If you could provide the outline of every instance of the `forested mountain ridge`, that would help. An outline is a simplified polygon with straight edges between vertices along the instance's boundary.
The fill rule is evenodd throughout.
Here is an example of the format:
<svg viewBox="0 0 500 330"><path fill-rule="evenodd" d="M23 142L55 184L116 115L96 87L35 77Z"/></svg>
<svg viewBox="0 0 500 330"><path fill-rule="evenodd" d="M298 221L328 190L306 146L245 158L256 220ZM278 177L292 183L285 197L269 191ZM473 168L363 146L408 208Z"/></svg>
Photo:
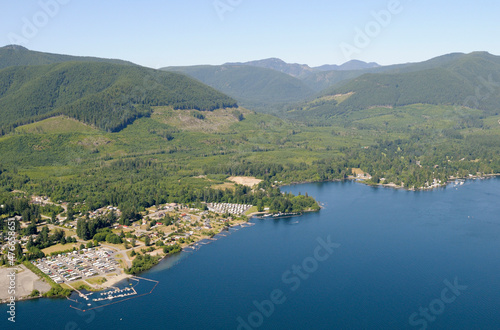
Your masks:
<svg viewBox="0 0 500 330"><path fill-rule="evenodd" d="M288 63L278 58L269 58L267 59L244 62L227 63L224 65L243 65L266 68L282 72L301 79L315 72L332 71L349 71L376 68L381 66L373 62L368 63L358 60L352 60L342 64L343 65L332 65L328 64L315 67L311 67L306 64Z"/></svg>
<svg viewBox="0 0 500 330"><path fill-rule="evenodd" d="M227 63L224 65L232 65L258 67L263 68L270 69L284 73L294 77L302 77L311 73L314 72L314 68L312 68L305 64L288 63L278 58L267 58L269 59L258 60L246 62L241 62Z"/></svg>
<svg viewBox="0 0 500 330"><path fill-rule="evenodd" d="M325 65L317 67L310 67L305 64L293 64L287 63L277 58L271 58L257 61L229 63L219 66L203 66L171 67L163 68L163 70L182 72L231 96L246 106L262 112L273 112L277 113L280 111L268 111L267 107L274 107L278 104L309 101L312 95L317 93L321 96L338 94L338 90L344 90L343 86L347 84L353 84L356 79L366 74L385 74L392 75L407 74L406 77L411 77L410 73L436 69L444 69L461 76L465 74L462 78L466 80L471 79L466 73L468 66L476 66L471 61L483 61L481 65L483 69L473 71L473 75L480 74L487 75L484 69L488 70L488 65L496 63L496 56L483 52L475 52L470 54L458 53L452 53L436 57L423 62L409 63L381 66L374 62L368 63L354 60L340 65ZM433 76L432 72L428 71L429 76ZM460 66L462 66L462 73L460 73ZM389 77L380 79L393 79ZM392 77L397 80L397 76Z"/></svg>
<svg viewBox="0 0 500 330"><path fill-rule="evenodd" d="M117 59L109 59L86 56L74 56L58 54L47 53L28 50L27 48L16 45L7 45L9 46L0 47L0 69L11 66L22 66L39 65L59 63L72 61L87 62L103 62L115 64L132 65L137 65L135 63Z"/></svg>
<svg viewBox="0 0 500 330"><path fill-rule="evenodd" d="M118 131L136 119L151 114L150 106L167 105L177 109L213 110L219 108L236 106L235 100L195 80L180 74L159 71L142 67L94 62L64 62L64 63L36 66L13 66L0 70L0 134L10 131L16 126L56 115L64 114L107 131Z"/></svg>
<svg viewBox="0 0 500 330"><path fill-rule="evenodd" d="M475 52L468 54L451 54L432 59L428 61L416 64L398 66L394 71L385 73L368 73L343 83L340 87L325 90L318 99L299 107L295 115L300 117L300 110L307 110L307 117L320 117L325 118L351 111L357 111L381 106L386 107L399 107L414 104L423 104L457 106L482 110L485 115L496 115L500 108L500 57L483 52ZM339 95L347 96L339 103Z"/></svg>
<svg viewBox="0 0 500 330"><path fill-rule="evenodd" d="M379 66L374 63L365 63L361 66L353 66L348 62L341 66L343 69L338 69L314 72L301 78L303 82L316 91L320 92L324 95L333 94L336 89L354 79L368 73L380 74L383 73L391 74L415 72L420 71L439 68L448 68L469 57L480 57L487 58L496 56L483 52L475 52L470 54L458 53L452 53L443 55L421 62L397 64L384 66ZM330 66L323 66L324 70Z"/></svg>
<svg viewBox="0 0 500 330"><path fill-rule="evenodd" d="M175 67L161 68L161 70L183 73L204 83L236 99L242 105L249 108L263 112L273 112L270 109L278 105L297 102L313 96L315 92L300 80L287 74L270 69L243 65L230 65L214 66L205 65L201 66Z"/></svg>
<svg viewBox="0 0 500 330"><path fill-rule="evenodd" d="M324 65L317 67L312 68L317 71L351 71L356 70L369 69L381 67L380 65L374 62L369 62L369 63L358 60L351 60L341 65Z"/></svg>

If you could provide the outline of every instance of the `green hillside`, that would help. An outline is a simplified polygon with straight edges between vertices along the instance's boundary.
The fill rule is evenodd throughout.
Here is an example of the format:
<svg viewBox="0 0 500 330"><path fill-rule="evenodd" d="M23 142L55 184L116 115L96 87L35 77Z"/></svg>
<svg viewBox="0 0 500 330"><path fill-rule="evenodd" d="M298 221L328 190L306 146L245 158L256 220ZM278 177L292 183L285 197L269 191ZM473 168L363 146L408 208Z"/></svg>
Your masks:
<svg viewBox="0 0 500 330"><path fill-rule="evenodd" d="M350 113L327 126L317 127L287 122L272 116L243 109L220 109L209 112L175 110L170 107L154 107L151 116L138 119L119 132L105 132L63 116L55 117L16 128L16 132L0 137L0 191L17 189L50 196L55 200L61 199L77 202L85 201L90 209L111 204L133 206L139 209L167 201L174 201L187 203L215 198L208 195L207 188L220 186L227 177L234 175L254 176L269 182L282 181L283 183L342 179L350 175L352 168L360 168L377 178L385 177L390 182L420 187L436 178L445 181L451 175L466 176L470 173L500 173L500 116L485 117L483 127L456 127L463 115L453 107L417 105L391 109L375 108ZM223 199L227 202L238 202L234 199ZM237 110L243 118L234 115Z"/></svg>
<svg viewBox="0 0 500 330"><path fill-rule="evenodd" d="M362 109L373 106L402 106L419 103L436 104L445 104L452 105L463 100L473 92L473 85L462 80L458 75L444 69L434 69L411 73L397 74L367 74L352 81L337 89L335 94L342 94L353 92L353 95L343 103L344 108L358 109Z"/></svg>
<svg viewBox="0 0 500 330"><path fill-rule="evenodd" d="M104 63L80 62L68 62L64 63L39 66L14 66L0 70L0 128L4 134L16 126L52 116L63 114L108 131L118 131L137 118L148 115L152 112L150 106L169 105L176 109L212 110L223 107L236 107L236 101L213 89L183 75L149 69L137 66L128 66Z"/></svg>
<svg viewBox="0 0 500 330"><path fill-rule="evenodd" d="M352 79L359 77L366 73L375 72L381 68L371 68L369 69L363 69L350 71L348 70L343 71L335 70L314 72L305 76L301 77L301 80L309 87L318 93L325 94L329 94L330 91L338 87Z"/></svg>
<svg viewBox="0 0 500 330"><path fill-rule="evenodd" d="M297 107L289 114L299 119L304 118L313 118L321 123L326 118L352 111L358 111L375 107L397 107L415 104L448 105L466 108L473 108L482 110L484 115L496 115L500 108L500 57L482 52L467 54L450 54L421 63L398 67L395 73L369 73L343 83L342 86L326 90L319 99ZM334 97L336 95L350 95L340 102Z"/></svg>
<svg viewBox="0 0 500 330"><path fill-rule="evenodd" d="M9 127L25 122L0 138L0 198L18 190L50 196L54 200L82 202L90 209L111 204L143 210L147 207L167 201L189 203L211 200L240 203L252 202L222 189L229 186L228 176L253 176L263 180L266 188L278 181L283 183L345 179L352 174L352 169L359 169L372 175L370 183L391 182L399 186L421 188L436 180L445 181L452 177L500 173L500 116L493 110L498 90L496 57L482 53L474 54L443 60L439 67L398 73L368 74L353 80L329 94L290 110L287 115L301 121L290 121L242 108L228 108L235 103L232 99L183 75L138 67L98 63L67 63L38 66L6 68L0 71L0 119ZM482 105L474 109L455 106L479 87ZM272 190L273 196L282 196L278 190ZM262 194L256 189L256 199Z"/></svg>
<svg viewBox="0 0 500 330"><path fill-rule="evenodd" d="M269 59L258 60L246 62L226 63L228 65L241 65L257 67L265 68L270 69L284 73L294 77L299 77L307 75L315 71L314 69L304 64L291 63L287 63L282 60L278 58L267 58Z"/></svg>
<svg viewBox="0 0 500 330"><path fill-rule="evenodd" d="M223 65L220 66L167 67L161 70L181 72L186 74L236 99L242 105L261 112L270 112L270 108L283 104L297 102L305 99L313 95L314 91L298 79L286 74L271 69L242 65Z"/></svg>
<svg viewBox="0 0 500 330"><path fill-rule="evenodd" d="M477 57L485 59L489 58L494 60L495 56L484 52L470 53L472 54L454 53L448 54L436 57L426 61L414 63L397 64L393 65L361 68L354 70L330 70L318 72L313 72L305 76L300 77L302 81L315 91L319 92L323 95L330 95L336 92L336 89L354 79L368 73L383 73L392 74L416 72L421 71L440 68L450 68L458 62L465 60L468 58Z"/></svg>
<svg viewBox="0 0 500 330"><path fill-rule="evenodd" d="M379 67L377 63L367 63L360 61L352 60L341 65L325 65L318 67L310 67L305 64L287 63L280 59L276 58L268 58L268 59L246 62L226 63L226 65L242 65L256 67L265 68L284 73L297 78L304 82L310 88L316 92L320 92L324 89L344 80L354 78L368 72L376 72L372 69Z"/></svg>
<svg viewBox="0 0 500 330"><path fill-rule="evenodd" d="M24 47L16 45L8 45L0 48L0 69L11 66L22 66L41 65L59 63L72 61L89 62L103 62L115 64L134 65L133 63L126 61L115 59L106 59L93 57L75 56L56 54L47 53L28 50Z"/></svg>

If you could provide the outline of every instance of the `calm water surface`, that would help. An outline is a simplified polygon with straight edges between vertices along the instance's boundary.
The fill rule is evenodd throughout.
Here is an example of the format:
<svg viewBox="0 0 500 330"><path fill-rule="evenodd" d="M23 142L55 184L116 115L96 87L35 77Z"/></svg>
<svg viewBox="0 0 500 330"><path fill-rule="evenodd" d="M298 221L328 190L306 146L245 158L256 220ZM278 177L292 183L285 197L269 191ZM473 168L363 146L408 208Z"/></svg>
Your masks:
<svg viewBox="0 0 500 330"><path fill-rule="evenodd" d="M70 309L68 301L43 299L18 303L15 327L7 321L6 306L1 306L2 317L0 328L39 329L367 329L500 329L500 186L500 178L477 181L467 181L464 185L423 192L411 192L369 187L355 182L308 184L285 187L286 191L312 195L325 205L320 212L284 219L252 219L254 226L231 232L228 236L203 247L195 253L183 253L167 260L142 276L160 281L155 291L150 295L85 313Z"/></svg>

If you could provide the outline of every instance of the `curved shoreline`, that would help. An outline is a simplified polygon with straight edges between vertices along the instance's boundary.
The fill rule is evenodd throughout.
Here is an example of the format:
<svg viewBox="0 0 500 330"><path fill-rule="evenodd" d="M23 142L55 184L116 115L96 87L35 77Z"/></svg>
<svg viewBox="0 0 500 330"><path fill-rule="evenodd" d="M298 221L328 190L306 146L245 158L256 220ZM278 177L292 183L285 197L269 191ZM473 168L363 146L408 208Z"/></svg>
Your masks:
<svg viewBox="0 0 500 330"><path fill-rule="evenodd" d="M499 177L500 173L495 174L476 175L465 177L457 177L449 178L447 182L443 183L436 187L431 187L409 188L395 185L394 183L384 184L371 184L365 181L354 178L340 179L317 181L309 181L286 183L278 186L286 186L302 184L317 183L351 181L356 181L374 187L382 187L400 189L411 191L424 191L444 187L456 180L475 180ZM130 274L123 273L118 275L106 283L101 284L101 291L106 289L132 276L134 276ZM224 228L231 228L239 226L244 229L243 224L248 223L251 218L261 215L272 215L273 213L264 211L260 212L255 212L245 215L248 219L247 221L241 221ZM183 247L182 247L180 252L190 252L185 250L185 248L192 247L196 244L205 239L212 239L213 237L202 238ZM15 301L31 300L33 299L46 298L41 295L33 297L27 296L20 297ZM164 255L159 258L158 262L178 253L177 251L176 253ZM305 210L294 216L299 216L304 213L313 212L317 212L320 210ZM214 235L215 236L221 234L224 230L223 228L221 231ZM320 209L325 208L318 202ZM269 217L273 219L278 219L281 217ZM5 303L9 301L1 301L0 304ZM151 269L159 264L155 264ZM62 298L60 297L52 297L55 298Z"/></svg>
<svg viewBox="0 0 500 330"><path fill-rule="evenodd" d="M409 191L423 191L432 190L436 188L444 187L455 180L473 180L491 178L500 176L500 172L496 174L485 174L480 176L478 175L474 175L466 177L456 177L448 178L448 181L445 182L436 187L426 187L410 188L402 186L399 186L393 183L384 184L386 183L378 183L378 184L366 182L366 180L356 179L358 178L335 179L331 180L309 181L301 181L288 183L284 183L277 186L282 187L303 184L318 183L337 182L350 181L354 181L359 182L366 185L374 187L381 187L399 189L403 189Z"/></svg>

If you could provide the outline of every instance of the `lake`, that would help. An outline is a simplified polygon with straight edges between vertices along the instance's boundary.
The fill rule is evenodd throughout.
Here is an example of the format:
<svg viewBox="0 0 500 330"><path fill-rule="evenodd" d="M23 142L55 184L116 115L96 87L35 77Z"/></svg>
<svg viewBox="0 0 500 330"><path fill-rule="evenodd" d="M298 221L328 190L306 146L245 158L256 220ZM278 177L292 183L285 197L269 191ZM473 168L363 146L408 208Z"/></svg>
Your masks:
<svg viewBox="0 0 500 330"><path fill-rule="evenodd" d="M351 181L284 186L285 191L312 195L325 206L320 212L282 219L252 219L253 226L239 230L231 230L228 235L191 253L184 252L161 262L158 266L140 276L160 281L152 294L84 313L71 309L67 299L40 299L18 303L15 328L7 321L6 306L1 306L1 328L36 329L315 329L498 329L500 324L500 179L467 181L462 185L453 185L430 191L415 192L368 186Z"/></svg>

